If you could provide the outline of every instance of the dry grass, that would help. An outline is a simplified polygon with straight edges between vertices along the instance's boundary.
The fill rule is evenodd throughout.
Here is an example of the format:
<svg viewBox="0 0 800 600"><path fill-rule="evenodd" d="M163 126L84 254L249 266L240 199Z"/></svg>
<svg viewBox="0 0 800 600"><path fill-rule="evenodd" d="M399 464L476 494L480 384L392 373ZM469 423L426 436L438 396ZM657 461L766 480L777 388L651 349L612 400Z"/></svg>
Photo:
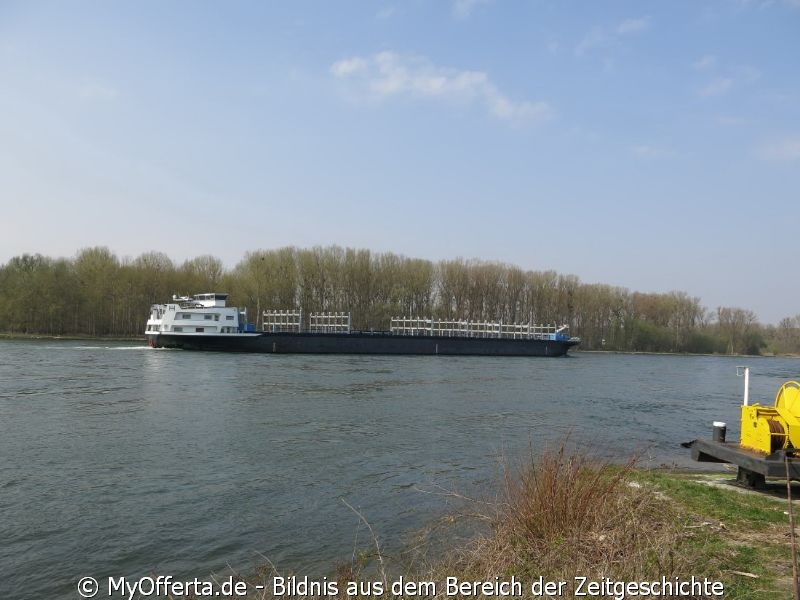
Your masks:
<svg viewBox="0 0 800 600"><path fill-rule="evenodd" d="M687 562L676 553L684 533L679 516L672 504L630 479L633 463L622 466L593 461L584 454L571 452L563 445L555 451L545 452L539 459L516 468L505 468L503 499L493 508L491 533L480 536L454 554L451 560L436 567L436 571L448 575L458 574L471 579L486 579L514 574L528 580L542 576L547 580L573 581L576 576L631 581L690 575Z"/></svg>
<svg viewBox="0 0 800 600"><path fill-rule="evenodd" d="M737 537L739 531L708 520L709 507L730 503L729 511L742 511L741 531L751 530L754 517L773 523L776 508L742 500L736 494L707 503L706 496L714 493L678 478L635 470L633 462L622 466L589 459L585 453L568 451L566 444L516 466L506 466L497 501L479 502L466 500L466 509L435 532L436 541L392 560L381 554L381 546L364 516L357 512L373 537L365 548L353 552L352 561L338 566L327 580L337 582L339 599L399 597L388 590L401 575L406 581L431 581L437 592L424 597L445 598L445 580L451 576L463 581L509 580L512 576L524 583L521 598L533 597L529 585L537 579L567 582L563 593L545 597L574 598L576 576L593 580L636 581L687 580L694 576L725 581L725 598L767 599L784 598L785 585L774 585L781 573L765 565L768 557L784 559L786 543L773 544L770 538L755 546L742 545ZM273 599L270 583L279 572L272 565L247 580L251 593L248 598ZM467 541L442 545L442 538L465 518L490 525L475 529ZM347 595L347 584L351 582L382 582L383 593ZM489 597L478 592L470 598Z"/></svg>

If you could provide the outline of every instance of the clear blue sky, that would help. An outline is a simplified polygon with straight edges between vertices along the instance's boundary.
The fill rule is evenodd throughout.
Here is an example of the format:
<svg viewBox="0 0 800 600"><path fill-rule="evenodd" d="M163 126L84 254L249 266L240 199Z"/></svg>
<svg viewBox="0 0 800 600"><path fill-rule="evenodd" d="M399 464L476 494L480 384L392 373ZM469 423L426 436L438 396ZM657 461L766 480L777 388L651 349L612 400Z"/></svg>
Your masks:
<svg viewBox="0 0 800 600"><path fill-rule="evenodd" d="M0 2L0 262L25 252L72 257L81 247L106 245L122 257L159 249L177 261L212 253L232 267L250 249L338 244L437 260L458 257L503 261L534 270L552 270L640 291L682 290L701 298L706 307L737 306L754 310L766 324L800 311L800 0L560 2L481 0L411 0L404 2Z"/></svg>

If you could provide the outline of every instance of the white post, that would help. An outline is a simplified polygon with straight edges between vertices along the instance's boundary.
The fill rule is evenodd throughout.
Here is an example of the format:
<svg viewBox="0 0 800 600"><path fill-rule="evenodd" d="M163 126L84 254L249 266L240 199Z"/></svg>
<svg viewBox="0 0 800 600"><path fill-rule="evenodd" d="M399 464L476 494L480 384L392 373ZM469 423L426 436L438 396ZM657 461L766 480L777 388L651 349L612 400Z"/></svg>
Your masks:
<svg viewBox="0 0 800 600"><path fill-rule="evenodd" d="M748 366L744 370L744 399L743 404L747 407L749 400L749 372L750 370Z"/></svg>
<svg viewBox="0 0 800 600"><path fill-rule="evenodd" d="M743 405L746 406L749 404L749 373L750 369L746 366L737 366L737 376L744 376L744 388Z"/></svg>

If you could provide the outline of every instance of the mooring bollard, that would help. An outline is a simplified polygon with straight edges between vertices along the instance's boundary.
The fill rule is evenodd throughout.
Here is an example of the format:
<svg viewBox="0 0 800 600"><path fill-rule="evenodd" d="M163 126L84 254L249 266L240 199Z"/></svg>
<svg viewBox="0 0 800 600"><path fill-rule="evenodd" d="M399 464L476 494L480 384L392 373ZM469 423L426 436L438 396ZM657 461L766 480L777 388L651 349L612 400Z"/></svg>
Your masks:
<svg viewBox="0 0 800 600"><path fill-rule="evenodd" d="M726 422L716 421L713 424L713 433L712 438L714 442L719 442L724 443L726 436Z"/></svg>

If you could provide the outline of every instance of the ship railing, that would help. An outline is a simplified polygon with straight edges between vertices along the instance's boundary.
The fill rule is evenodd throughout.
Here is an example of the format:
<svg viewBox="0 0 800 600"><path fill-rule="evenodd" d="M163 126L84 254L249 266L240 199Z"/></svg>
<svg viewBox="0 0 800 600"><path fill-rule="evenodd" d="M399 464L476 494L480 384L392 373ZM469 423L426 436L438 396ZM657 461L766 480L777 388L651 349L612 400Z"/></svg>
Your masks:
<svg viewBox="0 0 800 600"><path fill-rule="evenodd" d="M275 333L299 333L302 329L303 320L302 315L302 310L265 310L263 313L263 330Z"/></svg>
<svg viewBox="0 0 800 600"><path fill-rule="evenodd" d="M351 333L351 314L348 312L323 312L321 313L311 313L309 316L309 332L314 333Z"/></svg>
<svg viewBox="0 0 800 600"><path fill-rule="evenodd" d="M278 333L298 333L302 332L319 333L351 333L351 314L347 312L328 312L310 313L305 323L302 309L294 310L264 310L263 315L263 331Z"/></svg>
<svg viewBox="0 0 800 600"><path fill-rule="evenodd" d="M179 302L180 309L198 309L209 308L195 301L189 301L183 302Z"/></svg>
<svg viewBox="0 0 800 600"><path fill-rule="evenodd" d="M536 339L549 340L556 339L556 335L564 330L554 325L541 325L480 321L458 320L444 320L414 317L393 317L390 322L390 332L400 335L487 338L514 339Z"/></svg>

